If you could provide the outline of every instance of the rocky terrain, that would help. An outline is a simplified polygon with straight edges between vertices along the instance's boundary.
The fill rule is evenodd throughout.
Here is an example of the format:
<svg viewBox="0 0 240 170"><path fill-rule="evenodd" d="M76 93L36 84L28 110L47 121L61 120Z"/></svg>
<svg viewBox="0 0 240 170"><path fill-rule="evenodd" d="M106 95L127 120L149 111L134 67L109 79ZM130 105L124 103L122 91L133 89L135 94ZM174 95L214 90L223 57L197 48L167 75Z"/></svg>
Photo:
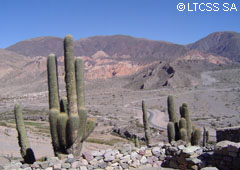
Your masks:
<svg viewBox="0 0 240 170"><path fill-rule="evenodd" d="M239 33L223 32L221 33L214 33L194 43L187 46L158 41L154 41L118 35L114 36L99 36L75 41L75 53L83 58L85 65L86 106L91 117L95 117L98 122L98 127L90 137L83 149L87 151L102 148L106 149L122 143L132 143L128 140L111 133L113 129L120 130L122 134L137 134L140 138L143 137L141 101L145 99L154 143L161 141L167 141L166 128L168 119L167 112L167 96L173 94L177 112L180 105L186 101L189 105L193 123L200 127L206 126L210 132L211 142L215 142L215 128L239 125L240 121L239 113L240 89L240 68L237 62L240 56L238 45ZM64 84L64 70L62 44L63 39L55 37L41 37L20 42L5 49L0 49L0 118L1 132L0 143L6 143L0 146L1 156L14 157L19 157L19 153L13 117L13 105L17 102L23 106L25 119L28 124L27 129L37 156L52 156L50 141L48 119L48 96L47 87L46 56L51 52L57 53L58 57L60 88L60 96L65 95ZM36 148L40 145L48 151L45 152ZM234 51L227 45L232 44ZM209 43L211 44L211 48L207 48Z"/></svg>

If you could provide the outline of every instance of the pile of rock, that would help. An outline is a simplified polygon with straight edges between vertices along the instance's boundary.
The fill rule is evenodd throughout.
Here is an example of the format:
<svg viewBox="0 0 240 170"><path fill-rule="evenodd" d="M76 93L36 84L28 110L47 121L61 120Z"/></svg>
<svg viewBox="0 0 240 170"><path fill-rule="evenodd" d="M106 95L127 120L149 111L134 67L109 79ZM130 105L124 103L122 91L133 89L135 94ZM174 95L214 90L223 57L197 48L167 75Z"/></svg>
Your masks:
<svg viewBox="0 0 240 170"><path fill-rule="evenodd" d="M230 170L239 170L240 168L240 143L237 143L229 141L222 141L218 143L217 143L215 147L214 152L212 164L219 168L219 169Z"/></svg>
<svg viewBox="0 0 240 170"><path fill-rule="evenodd" d="M44 169L48 170L67 169L76 170L74 169L87 170L91 170L96 169L101 170L105 169L110 170L120 169L118 170L133 168L137 168L142 166L153 167L161 167L162 163L165 158L165 149L161 146L156 146L152 148L143 147L139 148L136 148L129 144L126 144L119 149L113 150L112 149L96 151L88 152L83 152L81 159L75 159L72 155L68 155L67 158L60 160L56 157L47 158L46 161L38 162L38 161L31 165L26 164L22 164L18 162L12 162L8 165L3 168L8 169L18 169L20 168L25 170L36 169L40 169L38 170Z"/></svg>
<svg viewBox="0 0 240 170"><path fill-rule="evenodd" d="M84 152L79 159L74 158L73 155L68 155L65 159L60 160L56 157L52 157L46 158L46 160L42 162L38 161L31 165L23 164L19 162L13 161L8 165L4 167L6 170L15 169L31 170L30 169L40 170L44 169L49 170L56 170L60 169L67 170L91 170L95 169L102 170L125 170L133 168L150 167L158 168L163 167L168 167L175 168L183 170L199 170L205 166L205 161L201 158L203 154L203 149L198 146L186 146L186 144L177 142L172 142L174 143L168 144L160 143L149 148L146 147L136 148L129 144L126 144L117 149L113 149L94 151Z"/></svg>
<svg viewBox="0 0 240 170"><path fill-rule="evenodd" d="M199 170L205 166L205 162L204 159L200 159L202 154L203 154L203 150L201 147L197 146L190 146L186 147L185 145L180 145L176 147L171 146L167 148L167 156L165 164L165 166L182 170Z"/></svg>

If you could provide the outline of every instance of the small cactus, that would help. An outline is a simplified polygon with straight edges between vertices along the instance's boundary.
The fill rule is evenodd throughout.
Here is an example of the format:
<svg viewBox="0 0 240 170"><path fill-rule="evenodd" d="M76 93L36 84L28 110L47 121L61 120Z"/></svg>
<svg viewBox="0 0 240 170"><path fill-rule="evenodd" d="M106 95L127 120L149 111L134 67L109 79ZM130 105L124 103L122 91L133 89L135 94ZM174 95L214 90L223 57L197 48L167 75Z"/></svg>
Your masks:
<svg viewBox="0 0 240 170"><path fill-rule="evenodd" d="M188 141L190 142L191 140L192 129L192 125L190 116L188 106L185 102L182 106L182 110L183 118L185 118L186 122L187 128Z"/></svg>
<svg viewBox="0 0 240 170"><path fill-rule="evenodd" d="M151 134L148 122L148 117L145 105L145 103L146 102L142 101L142 105L143 119L144 131L145 133L146 145L149 146L151 142Z"/></svg>
<svg viewBox="0 0 240 170"><path fill-rule="evenodd" d="M140 145L139 140L137 136L135 136L134 139L135 146L136 148L140 148Z"/></svg>
<svg viewBox="0 0 240 170"><path fill-rule="evenodd" d="M22 110L20 106L21 105L16 104L14 108L14 113L15 117L16 127L18 134L18 142L20 147L20 151L21 155L24 160L25 163L33 164L31 163L35 162L35 157L33 152L30 146L27 136L25 128L24 121L22 115Z"/></svg>
<svg viewBox="0 0 240 170"><path fill-rule="evenodd" d="M167 126L168 137L169 143L170 143L175 140L175 130L174 123L173 122L169 122Z"/></svg>
<svg viewBox="0 0 240 170"><path fill-rule="evenodd" d="M182 128L187 129L186 121L185 118L181 118L179 121L179 129L181 129Z"/></svg>
<svg viewBox="0 0 240 170"><path fill-rule="evenodd" d="M206 145L209 141L208 142L209 138L209 133L206 128L205 126L203 129L203 144L204 148Z"/></svg>
<svg viewBox="0 0 240 170"><path fill-rule="evenodd" d="M187 135L187 132L185 128L181 128L180 131L180 140L186 141L186 143L188 139Z"/></svg>
<svg viewBox="0 0 240 170"><path fill-rule="evenodd" d="M171 122L175 122L173 123L177 122L176 114L174 106L174 103L173 96L168 96L167 102L168 108L169 121Z"/></svg>
<svg viewBox="0 0 240 170"><path fill-rule="evenodd" d="M201 138L202 134L201 130L198 128L197 127L193 133L192 140L192 145L200 145Z"/></svg>

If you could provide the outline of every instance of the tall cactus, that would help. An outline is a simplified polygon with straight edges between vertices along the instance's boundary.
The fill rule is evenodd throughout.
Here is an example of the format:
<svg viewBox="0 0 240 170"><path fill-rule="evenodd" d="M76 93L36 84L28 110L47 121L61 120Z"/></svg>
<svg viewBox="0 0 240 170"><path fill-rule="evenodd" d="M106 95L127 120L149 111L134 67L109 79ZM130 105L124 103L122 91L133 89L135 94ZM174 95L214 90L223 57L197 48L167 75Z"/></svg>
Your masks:
<svg viewBox="0 0 240 170"><path fill-rule="evenodd" d="M148 119L147 111L145 106L145 102L143 101L142 100L142 105L143 119L144 131L145 133L146 145L149 146L151 142L151 134L149 126Z"/></svg>
<svg viewBox="0 0 240 170"><path fill-rule="evenodd" d="M14 108L15 119L17 132L18 132L18 142L20 147L20 151L21 155L24 160L25 163L33 164L31 163L35 162L35 157L33 152L30 146L27 136L25 128L24 121L22 115L22 110L20 106L21 105L16 104Z"/></svg>
<svg viewBox="0 0 240 170"><path fill-rule="evenodd" d="M49 88L49 96L50 116L50 126L53 146L55 154L61 153L65 154L67 153L71 153L75 156L79 157L82 146L82 144L94 129L96 125L96 121L93 119L87 119L86 110L84 103L84 85L83 64L82 60L78 57L74 62L73 43L73 39L71 35L67 35L64 40L64 56L66 91L67 95L67 99L61 99L60 104L54 104L52 107L52 101L57 101L59 102L59 98L57 94L55 89L58 89L58 81L56 84L57 77L57 73L51 73L57 68L56 61L54 64L52 57L54 55L50 55L48 61L48 75L52 74L54 78L48 78ZM52 93L52 89L54 89L54 93Z"/></svg>
<svg viewBox="0 0 240 170"><path fill-rule="evenodd" d="M169 121L174 123L177 122L176 114L174 106L174 103L173 96L168 96L167 102L168 108Z"/></svg>

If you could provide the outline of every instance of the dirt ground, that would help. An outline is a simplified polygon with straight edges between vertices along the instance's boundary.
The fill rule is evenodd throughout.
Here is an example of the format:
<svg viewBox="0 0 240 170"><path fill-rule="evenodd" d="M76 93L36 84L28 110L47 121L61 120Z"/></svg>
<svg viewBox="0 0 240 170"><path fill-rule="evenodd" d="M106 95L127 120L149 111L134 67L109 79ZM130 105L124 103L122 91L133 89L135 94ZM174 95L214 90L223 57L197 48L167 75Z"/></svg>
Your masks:
<svg viewBox="0 0 240 170"><path fill-rule="evenodd" d="M155 90L132 90L123 88L127 80L123 78L117 78L102 80L86 81L86 105L89 116L96 118L98 123L98 128L90 138L105 140L110 140L113 138L117 138L115 141L128 142L121 138L115 137L111 135L111 130L113 126L117 127L128 126L132 122L138 120L142 123L141 101L145 100L146 106L151 117L150 124L155 127L164 131L165 135L161 139L166 141L166 128L168 119L167 110L167 95L173 95L175 100L175 108L178 115L179 106L184 102L188 103L193 123L200 127L206 126L210 133L212 142L215 140L215 129L221 127L234 126L240 123L240 74L240 69L232 69L228 70L223 70L207 72L203 73L201 79L201 84L194 87L186 88L170 88L166 87ZM19 102L25 109L42 111L44 116L48 109L48 92L42 92L37 94L30 94L16 98L12 97L0 99L0 117L6 114L11 117L14 103ZM0 129L0 156L19 157L19 149L17 141L17 134L15 128L3 126L4 119L2 119ZM45 134L35 134L30 131L28 133L31 145L37 157L48 156L53 155L50 136ZM113 145L99 144L101 142L87 142L84 146L84 150L90 150L105 149ZM64 96L64 90L62 90L61 95Z"/></svg>

